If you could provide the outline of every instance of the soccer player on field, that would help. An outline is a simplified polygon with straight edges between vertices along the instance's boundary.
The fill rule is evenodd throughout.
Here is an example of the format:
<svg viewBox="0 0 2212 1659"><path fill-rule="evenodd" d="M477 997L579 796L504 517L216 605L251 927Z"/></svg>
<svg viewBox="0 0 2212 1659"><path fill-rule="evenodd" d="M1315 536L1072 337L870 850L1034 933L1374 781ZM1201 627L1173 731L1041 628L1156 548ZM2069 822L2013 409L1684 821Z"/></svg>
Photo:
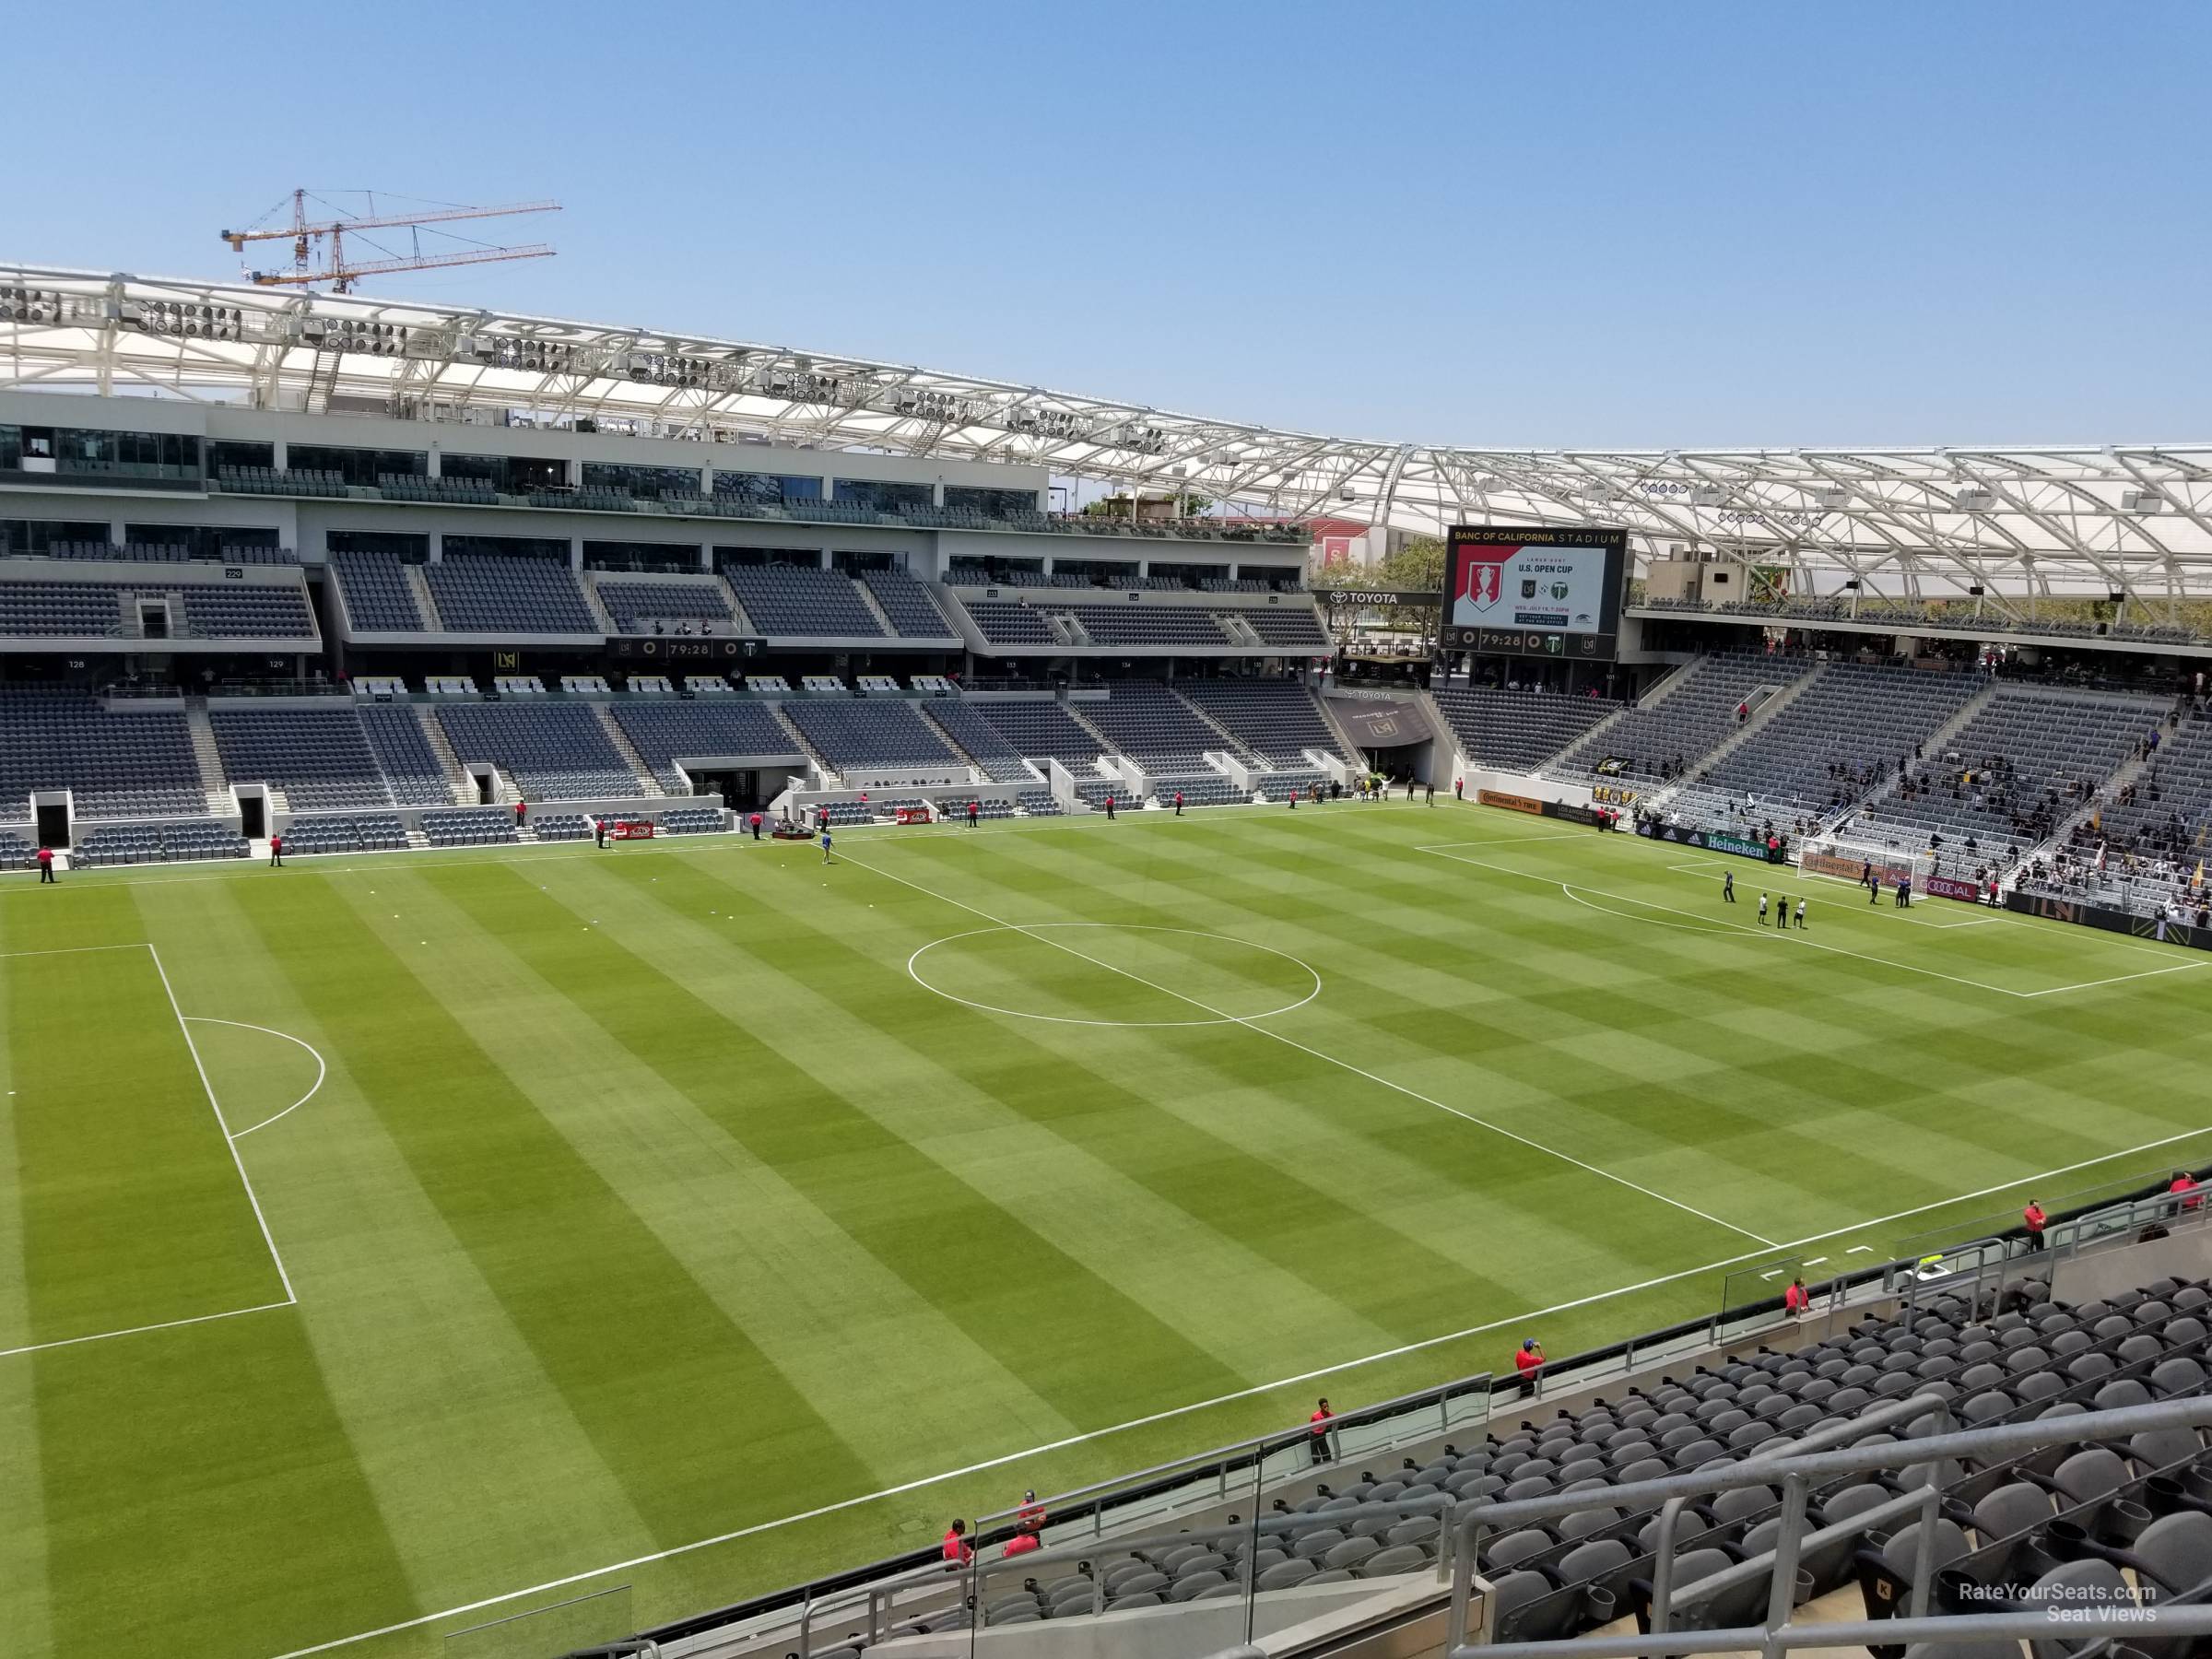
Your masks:
<svg viewBox="0 0 2212 1659"><path fill-rule="evenodd" d="M1795 926L1800 929L1804 929L1806 924L1806 900L1801 897L1796 903L1794 915Z"/></svg>
<svg viewBox="0 0 2212 1659"><path fill-rule="evenodd" d="M1724 873L1723 899L1724 902L1733 904L1736 901L1735 892L1733 869Z"/></svg>
<svg viewBox="0 0 2212 1659"><path fill-rule="evenodd" d="M819 834L819 842L823 854L823 861L825 865L831 863L832 834L826 822Z"/></svg>
<svg viewBox="0 0 2212 1659"><path fill-rule="evenodd" d="M1759 925L1764 926L1767 920L1769 906L1769 895L1762 891L1759 898Z"/></svg>

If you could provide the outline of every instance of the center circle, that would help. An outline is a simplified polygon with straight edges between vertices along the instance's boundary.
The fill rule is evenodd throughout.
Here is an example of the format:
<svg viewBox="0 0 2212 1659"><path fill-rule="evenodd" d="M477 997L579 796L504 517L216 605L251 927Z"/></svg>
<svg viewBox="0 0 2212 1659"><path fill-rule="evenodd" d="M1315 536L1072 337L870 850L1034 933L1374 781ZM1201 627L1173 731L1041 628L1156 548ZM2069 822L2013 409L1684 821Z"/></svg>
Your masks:
<svg viewBox="0 0 2212 1659"><path fill-rule="evenodd" d="M1147 924L1080 922L1021 924L1001 924L950 935L922 946L910 956L906 970L917 984L941 997L981 1011L1052 1023L1128 1029L1162 1029L1237 1024L1294 1011L1313 1000L1323 989L1321 976L1310 964L1287 952L1217 932ZM940 978L952 978L959 953L946 947L1016 935L1053 956L1081 958L1101 971L1191 1006L1190 1018L1156 1019L1103 1018L1045 1011L966 995L934 982L925 970L934 969ZM1287 986L1280 1005L1250 1011L1235 1010L1221 994L1193 997L1146 972L1110 961L1098 945L1085 943L1085 935L1163 935L1211 941L1277 960L1296 970L1295 980L1309 982L1294 998ZM1273 970L1276 977L1286 977L1280 968Z"/></svg>

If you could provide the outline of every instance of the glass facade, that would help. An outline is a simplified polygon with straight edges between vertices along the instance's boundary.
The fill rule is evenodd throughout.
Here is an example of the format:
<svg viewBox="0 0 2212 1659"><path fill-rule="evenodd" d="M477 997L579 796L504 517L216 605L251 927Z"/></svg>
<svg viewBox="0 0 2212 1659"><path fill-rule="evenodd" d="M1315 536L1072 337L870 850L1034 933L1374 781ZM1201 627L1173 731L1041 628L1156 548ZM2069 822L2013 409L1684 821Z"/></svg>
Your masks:
<svg viewBox="0 0 2212 1659"><path fill-rule="evenodd" d="M427 477L428 464L426 453L302 444L288 445L287 465L289 470L336 473L347 486L375 487L382 476Z"/></svg>
<svg viewBox="0 0 2212 1659"><path fill-rule="evenodd" d="M1006 518L1024 513L1035 513L1038 510L1037 491L987 487L970 487L947 485L944 488L945 506L947 510L973 512L994 518Z"/></svg>
<svg viewBox="0 0 2212 1659"><path fill-rule="evenodd" d="M855 551L835 550L830 555L831 569L849 573L856 573L906 569L906 554L885 551Z"/></svg>
<svg viewBox="0 0 2212 1659"><path fill-rule="evenodd" d="M447 556L462 555L514 556L555 559L567 562L571 550L569 542L559 538L524 537L446 534L442 538L442 553Z"/></svg>
<svg viewBox="0 0 2212 1659"><path fill-rule="evenodd" d="M429 556L429 537L427 534L407 533L330 531L325 535L326 549L332 553L359 552L391 554L406 563L427 564Z"/></svg>
<svg viewBox="0 0 2212 1659"><path fill-rule="evenodd" d="M698 573L700 570L700 548L695 545L652 542L588 540L582 543L584 567L595 570Z"/></svg>
<svg viewBox="0 0 2212 1659"><path fill-rule="evenodd" d="M834 500L839 503L859 505L880 512L894 513L930 509L934 504L934 487L925 484L839 478L834 481Z"/></svg>
<svg viewBox="0 0 2212 1659"><path fill-rule="evenodd" d="M441 476L445 478L482 484L504 494L527 494L533 490L566 488L567 467L563 461L535 457L446 453L441 459Z"/></svg>
<svg viewBox="0 0 2212 1659"><path fill-rule="evenodd" d="M210 441L207 446L207 464L210 470L219 476L222 469L250 467L273 468L275 465L275 446L273 442Z"/></svg>
<svg viewBox="0 0 2212 1659"><path fill-rule="evenodd" d="M698 497L700 492L700 474L697 469L587 462L582 465L582 486L585 490L601 489L626 493L639 499L656 500L665 497Z"/></svg>
<svg viewBox="0 0 2212 1659"><path fill-rule="evenodd" d="M713 550L713 563L717 571L734 568L820 568L820 555L817 550L728 547L716 547Z"/></svg>
<svg viewBox="0 0 2212 1659"><path fill-rule="evenodd" d="M0 519L0 551L11 556L45 555L53 543L107 543L111 527L103 522L82 522Z"/></svg>
<svg viewBox="0 0 2212 1659"><path fill-rule="evenodd" d="M818 477L761 474L716 469L713 484L716 498L775 506L787 501L819 500L822 497L822 481Z"/></svg>
<svg viewBox="0 0 2212 1659"><path fill-rule="evenodd" d="M281 545L277 528L230 525L134 524L124 525L125 544L187 547L194 559L219 559L230 549L275 549Z"/></svg>
<svg viewBox="0 0 2212 1659"><path fill-rule="evenodd" d="M171 483L195 480L201 476L201 441L196 435L51 427L0 425L0 470L78 477L139 478Z"/></svg>

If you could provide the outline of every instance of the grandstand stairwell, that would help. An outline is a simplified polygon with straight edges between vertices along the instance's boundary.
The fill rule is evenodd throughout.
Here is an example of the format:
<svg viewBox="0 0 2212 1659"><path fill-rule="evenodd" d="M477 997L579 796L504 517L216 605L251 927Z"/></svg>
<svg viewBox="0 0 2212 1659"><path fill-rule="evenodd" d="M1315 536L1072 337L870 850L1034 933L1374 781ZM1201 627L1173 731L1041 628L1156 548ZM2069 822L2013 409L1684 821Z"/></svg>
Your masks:
<svg viewBox="0 0 2212 1659"><path fill-rule="evenodd" d="M1822 678L1828 665L1823 664L1783 687L1754 691L1747 700L1754 703L1747 719L1718 745L1690 760L1691 772L1700 776L1707 773L1733 752L1758 735L1784 708ZM1684 776L1653 794L1651 804L1655 807L1665 806L1692 778Z"/></svg>
<svg viewBox="0 0 2212 1659"><path fill-rule="evenodd" d="M661 785L614 716L611 705L604 702L595 702L591 705L599 723L616 751L635 779L641 794L653 795L662 794Z"/></svg>
<svg viewBox="0 0 2212 1659"><path fill-rule="evenodd" d="M1360 756L1362 751L1335 712L1328 696L1316 693L1312 697L1323 721L1332 735L1340 757L1348 759ZM1434 705L1433 700L1425 693L1417 700L1430 726L1432 739L1441 746L1441 752L1446 755L1455 754L1457 746L1449 726Z"/></svg>
<svg viewBox="0 0 2212 1659"><path fill-rule="evenodd" d="M1246 761L1254 759L1243 744L1197 705L1170 688L1176 701L1192 715L1218 735L1219 742L1218 747L1236 759Z"/></svg>
<svg viewBox="0 0 2212 1659"><path fill-rule="evenodd" d="M1992 704L1999 683L1992 677L1960 707L1952 718L1924 739L1920 747L1923 760L1933 760L1943 755L1962 732ZM1891 776L1872 792L1853 801L1831 818L1846 818L1895 795L1898 780ZM2070 832L2072 818L2060 827L2060 834Z"/></svg>
<svg viewBox="0 0 2212 1659"><path fill-rule="evenodd" d="M726 580L718 573L714 578L716 590L730 608L739 633L757 637L761 631L750 619L734 590Z"/></svg>
<svg viewBox="0 0 2212 1659"><path fill-rule="evenodd" d="M611 636L622 631L617 627L599 593L595 582L580 577L577 583L598 627L605 633Z"/></svg>
<svg viewBox="0 0 2212 1659"><path fill-rule="evenodd" d="M214 735L205 696L187 697L185 710L188 732L209 813L227 817L232 809L229 793L229 784Z"/></svg>
<svg viewBox="0 0 2212 1659"><path fill-rule="evenodd" d="M897 637L898 629L874 594L865 582L855 580L850 584L876 623L887 636Z"/></svg>
<svg viewBox="0 0 2212 1659"><path fill-rule="evenodd" d="M459 805L476 805L477 801L475 786L453 748L442 727L427 705L415 705L414 712L432 754L438 760L444 775L453 802Z"/></svg>
<svg viewBox="0 0 2212 1659"><path fill-rule="evenodd" d="M834 769L785 713L781 704L771 704L771 708L779 724L791 738L794 747L811 760L818 770L822 780L822 786L832 789L841 787L841 782Z"/></svg>
<svg viewBox="0 0 2212 1659"><path fill-rule="evenodd" d="M443 623L439 615L422 566L411 563L402 565L403 575L411 595L428 628L433 630L443 630Z"/></svg>

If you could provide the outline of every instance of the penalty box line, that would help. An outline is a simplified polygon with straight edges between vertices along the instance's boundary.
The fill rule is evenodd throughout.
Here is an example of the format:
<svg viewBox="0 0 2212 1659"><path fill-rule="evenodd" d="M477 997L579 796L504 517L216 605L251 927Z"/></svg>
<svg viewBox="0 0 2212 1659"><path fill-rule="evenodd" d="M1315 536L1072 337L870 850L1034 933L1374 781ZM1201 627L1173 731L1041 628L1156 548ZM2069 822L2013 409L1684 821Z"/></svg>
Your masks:
<svg viewBox="0 0 2212 1659"><path fill-rule="evenodd" d="M2206 962L2192 961L2089 981L2023 991L1818 941L1793 930L1780 932L1783 938L1803 947L2018 999L2033 999L2202 968ZM1673 906L1549 876L1533 873L1458 853L1421 848L1418 852L1562 889L1571 899L1576 890L1698 923L1701 931L1732 932L1746 935L1768 936L1768 931L1757 925L1687 911Z"/></svg>
<svg viewBox="0 0 2212 1659"><path fill-rule="evenodd" d="M0 959L109 951L144 949L152 962L236 1170L285 1294L281 1300L0 1349L0 1359L136 1335L183 1328L297 1305L298 1298L237 1147L189 1029L156 947L149 940L137 943L0 953Z"/></svg>
<svg viewBox="0 0 2212 1659"><path fill-rule="evenodd" d="M1766 1258L1767 1251L1754 1251L1416 1341L1391 1348L1076 1434L656 1551L286 1653L276 1659L303 1659L582 1584L613 1573L629 1571L796 1525L1146 1427L1485 1335ZM2199 1129L1876 1218L1769 1247L1786 1253L1946 1207L2212 1133ZM1871 1246L1858 1246L1847 1253L1871 1252Z"/></svg>
<svg viewBox="0 0 2212 1659"><path fill-rule="evenodd" d="M1272 1029L1165 986L1047 935L1041 927L1014 924L977 907L874 865L848 857L844 862L996 925L1019 934L1142 985L1157 993L1338 1067L1420 1103L1453 1116L1770 1248L1773 1242L1763 1236L1483 1118L1450 1105Z"/></svg>

